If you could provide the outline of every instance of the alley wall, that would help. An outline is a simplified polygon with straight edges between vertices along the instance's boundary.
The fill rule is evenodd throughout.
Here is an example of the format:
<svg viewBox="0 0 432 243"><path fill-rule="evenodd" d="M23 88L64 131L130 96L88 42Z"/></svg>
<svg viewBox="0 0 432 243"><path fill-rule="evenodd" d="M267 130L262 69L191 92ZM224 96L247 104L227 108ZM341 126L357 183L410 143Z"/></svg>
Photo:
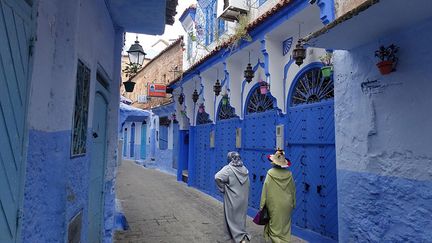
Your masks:
<svg viewBox="0 0 432 243"><path fill-rule="evenodd" d="M114 184L117 142L118 105L119 101L118 91L120 75L120 57L123 32L115 30L109 13L103 0L91 1L67 1L53 0L51 1L38 1L37 7L38 11L35 47L29 106L28 111L29 136L24 203L24 216L22 226L22 242L57 242L61 239L68 240L68 224L77 214L82 213L81 234L81 242L87 242L88 218L89 169L91 160L91 137L96 79L96 73L98 72L108 81L108 92L110 92L107 119L107 163L105 173L104 195L106 208L104 217L106 224L101 223L105 233L105 243L111 240L114 204ZM82 61L91 70L87 131L86 154L76 157L71 157L71 147L78 60Z"/></svg>
<svg viewBox="0 0 432 243"><path fill-rule="evenodd" d="M428 242L432 237L432 231L426 229L432 227L432 151L430 146L432 142L432 114L430 113L432 84L430 78L430 67L432 50L430 47L432 20L430 19L413 27L349 51L335 51L335 109L339 218L339 241L344 242L353 242L367 240L375 242ZM392 44L399 46L397 70L388 75L381 75L375 65L379 60L373 56L381 44L386 46ZM372 86L368 81L376 81Z"/></svg>

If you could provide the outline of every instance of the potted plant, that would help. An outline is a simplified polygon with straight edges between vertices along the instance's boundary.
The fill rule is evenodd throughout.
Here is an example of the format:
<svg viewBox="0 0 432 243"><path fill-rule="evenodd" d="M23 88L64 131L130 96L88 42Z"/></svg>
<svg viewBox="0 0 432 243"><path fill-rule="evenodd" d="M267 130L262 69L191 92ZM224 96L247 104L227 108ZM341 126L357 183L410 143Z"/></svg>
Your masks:
<svg viewBox="0 0 432 243"><path fill-rule="evenodd" d="M329 52L325 52L327 53L320 57L320 59L324 66L321 69L322 76L326 79L330 78L332 73L333 68L332 61L333 53Z"/></svg>
<svg viewBox="0 0 432 243"><path fill-rule="evenodd" d="M395 54L397 53L399 48L393 44L391 44L391 45L387 47L382 46L381 45L379 49L375 51L375 57L377 57L381 60L380 62L376 64L379 69L380 73L384 75L388 74L394 71L395 70L395 66L398 60L398 59Z"/></svg>

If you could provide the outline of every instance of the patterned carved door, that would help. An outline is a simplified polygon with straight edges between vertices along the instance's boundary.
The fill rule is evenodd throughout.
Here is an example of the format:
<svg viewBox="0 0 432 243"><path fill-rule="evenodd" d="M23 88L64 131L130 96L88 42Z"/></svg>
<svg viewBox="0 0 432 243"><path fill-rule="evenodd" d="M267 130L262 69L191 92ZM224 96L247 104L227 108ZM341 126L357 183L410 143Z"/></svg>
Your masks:
<svg viewBox="0 0 432 243"><path fill-rule="evenodd" d="M228 152L233 151L237 151L236 144L236 129L241 126L241 122L239 118L235 113L234 108L230 104L229 99L224 102L220 102L218 109L217 116L217 121L215 125L215 161L213 166L213 170L215 173L222 169L227 163L227 156ZM213 187L214 194L220 196L216 187Z"/></svg>
<svg viewBox="0 0 432 243"><path fill-rule="evenodd" d="M24 149L26 141L26 121L30 67L29 63L30 57L31 22L32 24L31 13L32 9L31 4L32 1L16 0L0 0L0 149L0 242L14 242L18 240L19 214L19 210L23 195L23 176L24 164L26 153Z"/></svg>
<svg viewBox="0 0 432 243"><path fill-rule="evenodd" d="M297 190L297 206L293 214L293 222L296 226L309 229L330 238L337 239L337 203L335 145L333 90L333 80L321 78L320 68L316 67L304 72L294 84L288 106L286 132L286 149L288 156L293 162L292 168Z"/></svg>
<svg viewBox="0 0 432 243"><path fill-rule="evenodd" d="M213 169L214 153L214 149L210 147L210 133L213 129L213 124L208 123L210 124L196 125L195 152L195 163L196 187L206 192L210 192L214 186L214 174Z"/></svg>
<svg viewBox="0 0 432 243"><path fill-rule="evenodd" d="M261 94L259 90L259 86L255 86L251 91L246 102L246 114L243 122L242 147L241 154L244 160L245 165L249 169L251 182L251 190L249 198L249 206L258 210L263 185L267 171L272 167L265 156L274 153L276 146L276 126L278 122L279 113L277 109L275 109L275 100L270 93L265 94Z"/></svg>

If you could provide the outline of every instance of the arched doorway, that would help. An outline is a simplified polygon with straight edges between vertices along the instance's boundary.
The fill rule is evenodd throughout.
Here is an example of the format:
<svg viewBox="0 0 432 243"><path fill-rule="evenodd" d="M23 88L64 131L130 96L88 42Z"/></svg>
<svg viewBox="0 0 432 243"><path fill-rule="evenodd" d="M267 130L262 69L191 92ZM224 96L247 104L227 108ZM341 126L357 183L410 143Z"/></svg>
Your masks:
<svg viewBox="0 0 432 243"><path fill-rule="evenodd" d="M266 157L266 155L273 153L276 146L276 126L278 123L280 111L277 109L276 100L268 91L266 94L261 94L259 84L256 84L249 93L245 103L245 116L243 122L241 153L244 160L244 162L250 173L251 185L251 191L249 201L249 206L259 210L259 206L262 188L267 171L271 168L271 166Z"/></svg>
<svg viewBox="0 0 432 243"><path fill-rule="evenodd" d="M327 237L337 239L338 232L337 213L337 203L335 141L334 118L334 87L332 78L322 78L320 64L311 64L300 72L294 80L287 100L286 141L286 151L289 158L293 161L292 170L296 184L297 205L293 215L293 225L303 228L309 229Z"/></svg>
<svg viewBox="0 0 432 243"><path fill-rule="evenodd" d="M240 132L241 122L240 118L236 115L235 110L230 104L230 101L228 97L224 97L220 102L218 106L216 119L215 130L215 162L213 165L213 170L215 173L224 167L227 163L227 153L230 151L235 151L239 149L236 146L236 133ZM214 187L214 194L217 196L221 195L216 192L216 187Z"/></svg>
<svg viewBox="0 0 432 243"><path fill-rule="evenodd" d="M195 138L194 142L195 154L195 178L194 182L196 187L210 194L214 187L213 171L211 170L211 166L214 160L214 150L210 144L210 137L213 130L214 129L213 124L209 117L209 114L205 112L205 110L200 108L196 116Z"/></svg>

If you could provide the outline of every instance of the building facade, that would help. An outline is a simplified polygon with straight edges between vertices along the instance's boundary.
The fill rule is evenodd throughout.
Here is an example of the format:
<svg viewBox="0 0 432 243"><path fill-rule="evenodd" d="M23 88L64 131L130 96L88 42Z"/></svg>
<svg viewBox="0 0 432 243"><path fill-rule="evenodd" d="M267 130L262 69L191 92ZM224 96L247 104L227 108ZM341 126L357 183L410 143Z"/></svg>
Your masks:
<svg viewBox="0 0 432 243"><path fill-rule="evenodd" d="M121 56L124 32L131 31L153 34L163 34L166 17L166 3L136 4L108 0L76 1L0 0L1 75L0 116L0 242L112 242L114 220L115 176L117 162L118 114ZM153 13L152 19L143 19L136 8ZM119 9L128 10L120 13Z"/></svg>
<svg viewBox="0 0 432 243"><path fill-rule="evenodd" d="M334 1L318 1L312 4L307 1L257 1L250 6L244 4L245 17L236 17L239 21L230 22L225 18L217 17L228 13L217 11L224 1L198 1L197 5L186 10L182 16L184 29L190 33L185 43L186 53L196 53L196 57L186 54L184 59L186 70L181 78L171 83L179 125L178 180L188 175L188 184L220 199L214 183L214 174L225 165L227 151L239 151L251 176L251 191L249 201L249 214L254 215L258 209L262 186L267 170L272 166L267 162L266 155L273 153L277 147L284 149L293 163L292 170L296 183L298 201L293 217L293 233L312 242L338 240L338 220L335 145L333 76L323 77L321 69L324 65L319 59L331 53L319 48L308 48L306 57L300 65L296 64L293 52L300 37L322 27L334 19ZM244 70L249 66L252 70L253 78L245 80ZM221 93L215 96L214 87L217 82L221 84ZM228 1L227 9L245 1Z"/></svg>
<svg viewBox="0 0 432 243"><path fill-rule="evenodd" d="M173 149L176 148L174 132L177 131L178 124L175 118L175 110L171 95L163 93L159 97L148 93L153 85L166 85L181 75L183 64L183 38L182 36L168 46L146 64L132 79L136 84L133 92L123 94L132 101L131 105L136 108L149 111L150 116L132 117L126 120L123 129L123 158L135 161L147 167L156 167L172 173L176 173L176 159L173 155Z"/></svg>
<svg viewBox="0 0 432 243"><path fill-rule="evenodd" d="M432 238L432 206L430 202L432 198L432 152L430 148L432 141L432 130L428 127L432 120L432 113L423 111L432 105L431 100L427 98L432 86L429 72L432 48L428 44L431 38L432 16L432 3L428 1L407 2L403 1L350 1L360 3L350 7L351 11L340 16L332 24L311 34L309 42L314 46L334 49L335 107L337 177L339 218L339 240L343 242L429 242ZM383 46L386 51L391 51L392 44L398 49L393 57L385 59L393 62L389 73L381 73L377 65L382 61L374 55ZM393 16L403 16L396 21Z"/></svg>
<svg viewBox="0 0 432 243"><path fill-rule="evenodd" d="M183 56L183 37L180 37L163 50L156 56L143 64L143 67L131 80L136 83L133 92L127 93L125 92L121 94L133 101L132 102L132 106L143 109L149 110L160 105L170 103L171 98L169 93L166 97L152 97L148 94L149 86L152 84L159 84L166 85L181 75L183 64L182 58Z"/></svg>
<svg viewBox="0 0 432 243"><path fill-rule="evenodd" d="M179 121L179 181L182 177L180 171L188 170L188 184L218 198L212 175L225 164L227 151L238 150L251 174L251 191L249 201L249 212L252 216L258 208L263 179L269 166L264 155L271 154L276 147L283 148L291 161L296 187L297 204L293 214L293 233L312 242L429 242L432 238L430 229L432 224L431 192L430 149L432 130L428 128L432 118L425 110L431 105L427 95L430 88L428 69L431 49L427 43L430 38L432 7L429 1L410 2L401 1L278 1L256 18L252 17L246 28L251 41L241 41L233 47L237 32L227 32L225 39L218 43L208 43L201 56L190 63L182 78L171 83ZM184 17L184 27L193 32L222 19L198 18L199 13L207 13L208 9L216 9L223 1L198 1L195 10L191 7ZM295 64L293 50L300 35L305 44L307 55L300 66ZM247 83L243 72L250 62L255 76ZM334 72L326 79L323 71L329 63ZM221 95L215 95L213 88L219 81L222 86ZM390 62L391 66L387 71L378 69L384 64L379 61ZM203 40L211 40L208 30L204 28ZM331 58L330 63L325 59L328 54ZM254 6L255 11L260 11L260 6ZM184 101L179 103L179 97L184 97ZM196 90L197 100L193 99Z"/></svg>

